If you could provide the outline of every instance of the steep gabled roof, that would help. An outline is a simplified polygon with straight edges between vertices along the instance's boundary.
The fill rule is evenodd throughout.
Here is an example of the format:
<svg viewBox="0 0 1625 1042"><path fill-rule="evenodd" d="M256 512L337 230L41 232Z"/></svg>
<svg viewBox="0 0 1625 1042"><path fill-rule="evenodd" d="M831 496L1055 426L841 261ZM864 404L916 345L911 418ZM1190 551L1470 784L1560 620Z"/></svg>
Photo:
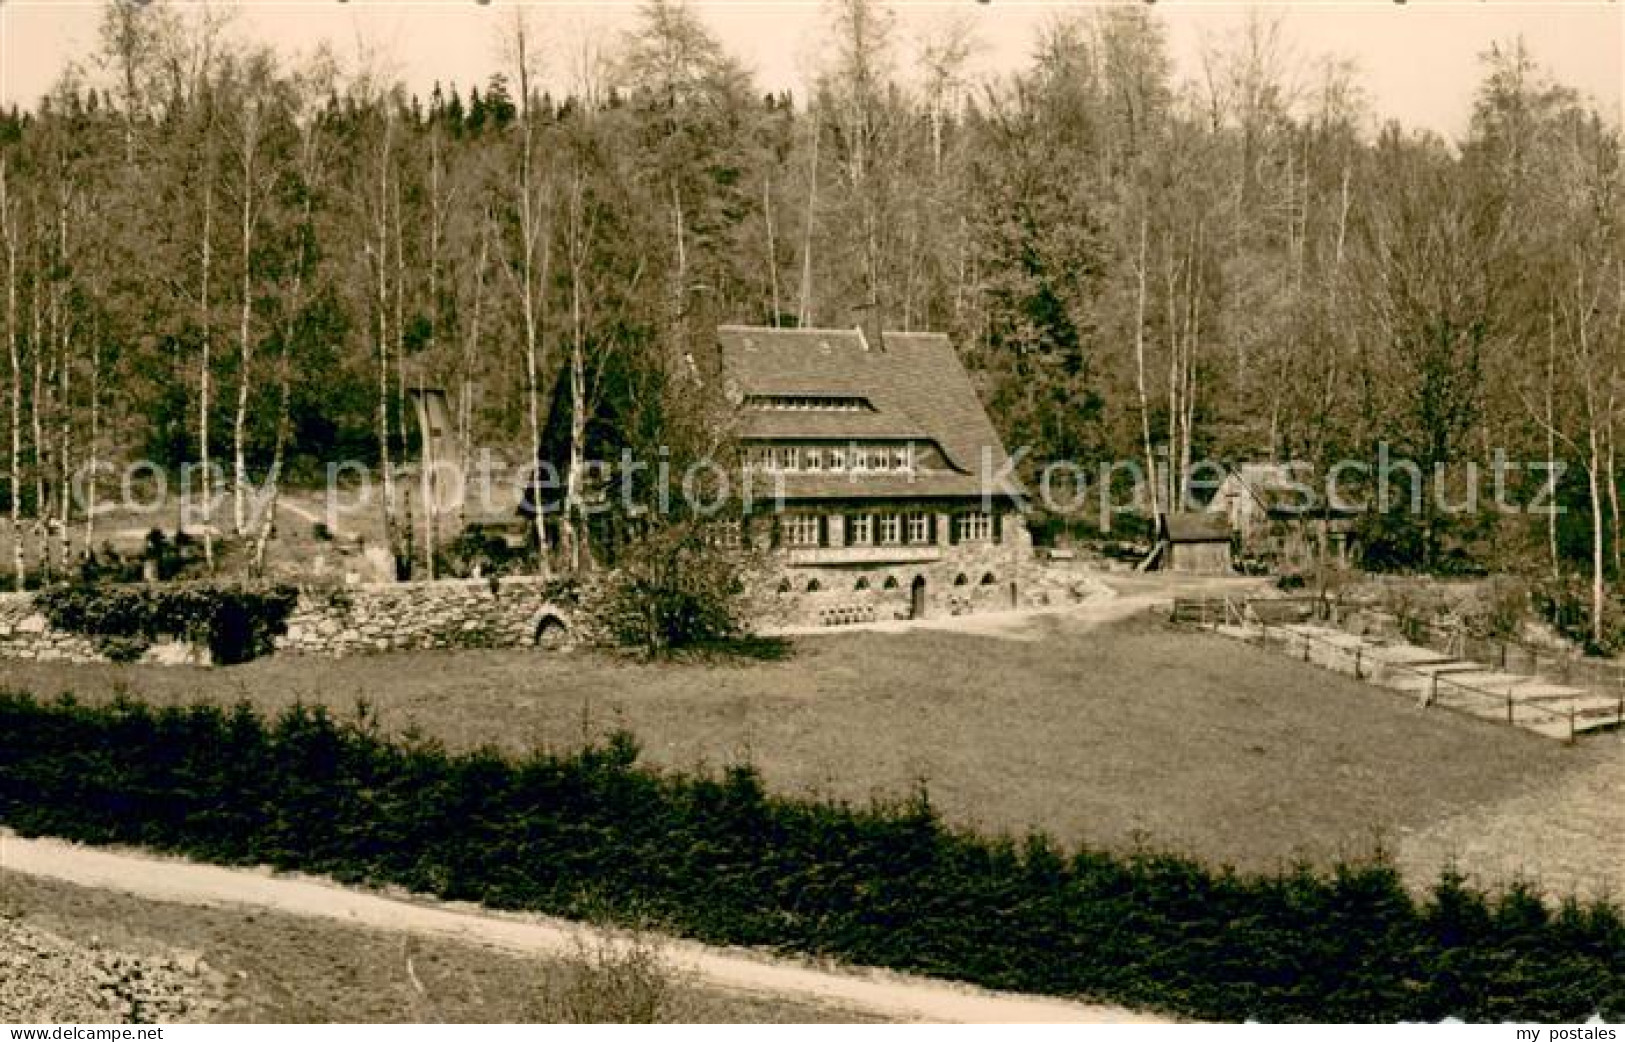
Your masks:
<svg viewBox="0 0 1625 1042"><path fill-rule="evenodd" d="M881 345L870 344L860 330L778 329L724 325L718 332L724 369L731 391L744 395L827 395L866 399L874 412L815 414L751 415L745 422L745 436L828 438L911 438L935 441L953 467L966 474L980 475L985 450L996 469L1006 460L1005 450L959 358L945 334L884 332Z"/></svg>

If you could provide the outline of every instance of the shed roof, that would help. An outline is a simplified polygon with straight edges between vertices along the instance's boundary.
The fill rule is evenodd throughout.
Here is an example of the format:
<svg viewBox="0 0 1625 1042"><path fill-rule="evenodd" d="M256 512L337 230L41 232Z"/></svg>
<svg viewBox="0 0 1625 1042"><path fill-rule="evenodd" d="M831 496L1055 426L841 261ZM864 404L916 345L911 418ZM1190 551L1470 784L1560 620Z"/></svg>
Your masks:
<svg viewBox="0 0 1625 1042"><path fill-rule="evenodd" d="M1187 543L1229 542L1231 537L1230 527L1225 517L1211 514L1199 513L1176 513L1166 516L1164 526L1169 541L1176 544Z"/></svg>

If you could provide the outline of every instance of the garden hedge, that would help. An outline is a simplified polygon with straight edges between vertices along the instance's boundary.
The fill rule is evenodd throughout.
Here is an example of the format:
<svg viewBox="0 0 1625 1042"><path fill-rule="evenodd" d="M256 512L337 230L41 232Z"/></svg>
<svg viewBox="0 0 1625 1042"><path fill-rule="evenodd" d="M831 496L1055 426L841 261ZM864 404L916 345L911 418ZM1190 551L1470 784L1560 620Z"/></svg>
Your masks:
<svg viewBox="0 0 1625 1042"><path fill-rule="evenodd" d="M214 662L225 665L242 663L273 651L275 637L286 631L287 621L298 601L298 590L294 586L217 583L147 585L87 584L53 587L36 595L36 603L54 628L94 639L102 652L115 661L136 659L153 643L164 637L186 640L208 647Z"/></svg>
<svg viewBox="0 0 1625 1042"><path fill-rule="evenodd" d="M125 701L99 706L0 693L0 821L25 835L48 834L86 842L136 844L220 863L273 865L514 909L641 923L713 943L752 945L964 980L996 988L1120 1002L1207 1019L1285 1021L1509 1020L1555 1022L1625 1017L1625 924L1609 903L1546 905L1523 886L1489 897L1447 875L1427 901L1413 901L1393 868L1381 862L1267 876L1240 875L1172 856L1063 852L1045 838L992 839L944 827L925 798L866 808L776 798L747 767L713 777L661 774L637 765L637 747L628 735L574 754L505 758L491 752L449 753L434 742L384 737L365 714L348 723L300 706L271 722L242 707L153 708Z"/></svg>

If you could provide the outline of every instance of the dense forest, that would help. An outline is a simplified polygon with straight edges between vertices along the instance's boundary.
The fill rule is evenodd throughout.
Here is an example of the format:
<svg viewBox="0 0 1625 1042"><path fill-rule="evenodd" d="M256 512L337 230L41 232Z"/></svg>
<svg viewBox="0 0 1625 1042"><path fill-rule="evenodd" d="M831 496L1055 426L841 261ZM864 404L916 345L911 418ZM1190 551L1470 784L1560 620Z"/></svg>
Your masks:
<svg viewBox="0 0 1625 1042"><path fill-rule="evenodd" d="M977 39L951 16L910 42L879 0L831 0L811 96L765 95L695 13L675 0L645 0L630 31L607 43L554 39L542 18L510 17L488 81L416 96L377 72L323 54L295 63L256 44L209 7L111 0L99 40L34 107L0 114L0 274L4 279L4 504L13 526L87 523L71 476L90 462L219 463L229 526L246 535L243 488L273 469L314 480L330 459L395 464L414 453L408 386L446 387L465 442L507 446L518 459L557 439L570 459L701 438L695 407L716 384L713 330L720 322L939 330L952 334L1008 445L1031 449L1023 462L1167 459L1176 474L1196 460L1414 460L1426 473L1507 459L1565 462L1563 519L1424 509L1370 520L1376 562L1439 570L1458 560L1580 577L1597 602L1621 569L1618 438L1625 423L1625 254L1619 132L1514 40L1487 52L1464 140L1407 130L1371 111L1347 62L1292 60L1285 27L1263 14L1206 49L1199 76L1177 79L1154 8L1082 6L1049 22L1023 69L988 81L971 77ZM568 97L542 92L543 55L570 68ZM1513 500L1530 501L1541 482L1524 470L1510 478Z"/></svg>

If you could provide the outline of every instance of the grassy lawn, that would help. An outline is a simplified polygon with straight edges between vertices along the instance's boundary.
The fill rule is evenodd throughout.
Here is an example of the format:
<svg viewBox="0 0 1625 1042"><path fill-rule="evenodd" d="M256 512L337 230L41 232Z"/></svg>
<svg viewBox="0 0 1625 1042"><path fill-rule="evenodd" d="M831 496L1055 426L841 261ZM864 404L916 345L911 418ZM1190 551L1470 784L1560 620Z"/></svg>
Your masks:
<svg viewBox="0 0 1625 1042"><path fill-rule="evenodd" d="M990 831L1046 830L1066 842L1123 849L1141 843L1253 869L1367 853L1473 811L1560 787L1574 773L1595 769L1613 750L1601 744L1574 747L1444 712L1419 712L1405 698L1217 637L1171 631L1146 617L1091 630L1065 618L1047 618L1041 640L1023 641L952 633L842 634L801 639L788 663L656 665L586 654L545 657L529 652L423 653L343 660L273 659L222 670L7 664L6 684L46 696L69 690L95 700L121 690L158 704L247 700L272 713L300 700L349 713L360 698L374 705L387 729L418 728L454 746L571 747L623 726L641 738L648 761L680 770L750 760L778 792L863 800L900 796L923 782L948 820Z"/></svg>

